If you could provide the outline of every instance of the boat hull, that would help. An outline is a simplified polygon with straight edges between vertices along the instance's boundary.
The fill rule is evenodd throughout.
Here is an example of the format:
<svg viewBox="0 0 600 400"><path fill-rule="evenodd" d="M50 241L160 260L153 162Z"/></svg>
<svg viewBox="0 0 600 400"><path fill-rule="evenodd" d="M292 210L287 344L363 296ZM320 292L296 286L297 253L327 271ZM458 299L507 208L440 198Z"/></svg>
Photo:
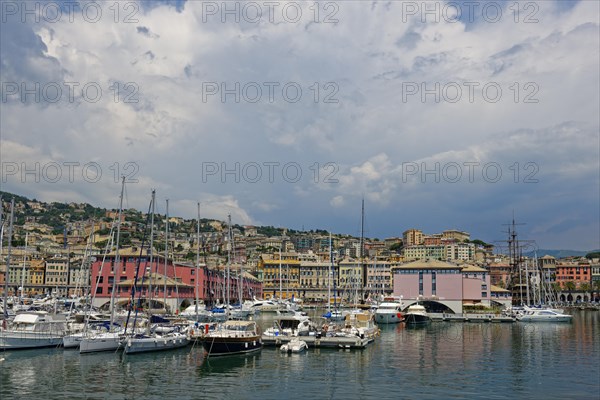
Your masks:
<svg viewBox="0 0 600 400"><path fill-rule="evenodd" d="M4 350L17 349L25 349L49 347L58 347L63 345L63 335L34 332L18 332L4 331L0 333L0 349Z"/></svg>
<svg viewBox="0 0 600 400"><path fill-rule="evenodd" d="M394 324L399 323L404 321L404 318L401 313L397 312L393 312L387 313L376 312L374 316L375 322L378 324Z"/></svg>
<svg viewBox="0 0 600 400"><path fill-rule="evenodd" d="M261 336L251 336L249 337L206 337L203 342L203 347L209 356L220 356L249 353L260 350L262 346Z"/></svg>
<svg viewBox="0 0 600 400"><path fill-rule="evenodd" d="M128 338L125 343L124 350L126 354L133 354L146 352L170 350L187 346L189 343L189 339L182 335L177 337L160 337L132 338Z"/></svg>
<svg viewBox="0 0 600 400"><path fill-rule="evenodd" d="M417 314L410 314L410 313L405 315L405 320L406 324L411 325L423 325L428 323L431 322L431 318L429 316Z"/></svg>
<svg viewBox="0 0 600 400"><path fill-rule="evenodd" d="M87 353L107 351L114 351L120 349L120 336L117 334L104 334L88 338L84 338L80 343L80 353Z"/></svg>

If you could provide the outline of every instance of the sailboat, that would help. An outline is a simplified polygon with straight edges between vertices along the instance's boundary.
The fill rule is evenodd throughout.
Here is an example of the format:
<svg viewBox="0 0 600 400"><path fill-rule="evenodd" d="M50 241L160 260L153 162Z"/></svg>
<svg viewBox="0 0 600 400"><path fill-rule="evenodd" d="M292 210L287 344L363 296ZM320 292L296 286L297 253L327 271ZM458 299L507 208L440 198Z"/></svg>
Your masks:
<svg viewBox="0 0 600 400"><path fill-rule="evenodd" d="M214 330L208 331L205 335L202 344L209 357L227 355L248 353L260 350L262 347L261 333L258 324L254 321L243 321L228 319L227 321L217 324ZM229 316L229 304L230 272L229 270L231 258L231 239L228 242L228 259L226 277L226 299L225 304L226 315ZM231 228L231 216L228 216L229 225Z"/></svg>
<svg viewBox="0 0 600 400"><path fill-rule="evenodd" d="M337 300L335 280L335 272L333 255L332 242L332 236L330 232L329 240L330 266L328 276L328 309L327 313L323 314L323 317L331 321L343 321L345 317L342 313L337 307ZM331 287L332 279L334 286L333 290L334 298L334 310L331 309Z"/></svg>
<svg viewBox="0 0 600 400"><path fill-rule="evenodd" d="M136 333L128 335L123 339L122 344L126 354L130 354L175 349L189 345L189 339L186 334L179 331L177 327L171 326L167 329L161 325L160 329L156 326L153 331L148 331L145 333ZM150 252L150 265L152 265L152 248L154 232L154 215L155 193L153 189L152 194L151 204L149 208L149 217L151 221L149 254ZM142 243L138 260L136 274L131 293L131 304L134 304L137 282L140 269L145 237ZM128 313L127 321L125 327L126 331L129 321L129 317L131 312L131 308ZM133 325L135 326L138 315L136 310ZM144 274L148 265L144 265ZM142 291L140 291L139 300L141 300L141 295ZM151 280L152 273L148 276Z"/></svg>
<svg viewBox="0 0 600 400"><path fill-rule="evenodd" d="M94 329L87 329L80 343L80 354L86 353L106 351L113 351L119 349L121 340L124 333L120 328L116 327L114 322L115 306L115 301L116 283L118 279L118 273L121 269L120 264L119 245L123 204L125 181L123 176L121 188L119 208L116 225L117 226L116 239L116 249L114 267L114 276L110 304L110 321L107 327L105 325L106 330L102 329L96 330ZM89 328L89 314L85 326ZM101 276L99 273L96 288L98 284Z"/></svg>
<svg viewBox="0 0 600 400"><path fill-rule="evenodd" d="M0 330L0 350L48 347L62 345L62 338L65 334L66 328L65 318L44 312L27 312L18 314L10 324L7 323L8 317L8 280L11 257L11 245L13 229L14 215L14 197L11 201L11 206L8 239L8 248L6 268L6 273L3 308L4 313L3 326Z"/></svg>

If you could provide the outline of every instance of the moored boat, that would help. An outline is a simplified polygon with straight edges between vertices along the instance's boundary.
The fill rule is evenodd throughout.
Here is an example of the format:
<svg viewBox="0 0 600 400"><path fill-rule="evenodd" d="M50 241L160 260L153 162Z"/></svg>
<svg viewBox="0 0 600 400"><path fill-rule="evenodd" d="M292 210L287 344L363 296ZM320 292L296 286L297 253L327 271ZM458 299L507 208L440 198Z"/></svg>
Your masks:
<svg viewBox="0 0 600 400"><path fill-rule="evenodd" d="M281 345L280 350L281 352L292 353L298 353L302 352L307 349L308 349L308 346L306 342L296 337L294 338L288 342Z"/></svg>
<svg viewBox="0 0 600 400"><path fill-rule="evenodd" d="M517 315L516 320L523 322L572 322L572 316L567 314L560 313L555 310L547 308L536 309L527 307L522 314Z"/></svg>
<svg viewBox="0 0 600 400"><path fill-rule="evenodd" d="M374 316L376 324L393 324L405 321L404 320L404 317L401 312L402 303L394 301L383 301L379 306L375 312Z"/></svg>
<svg viewBox="0 0 600 400"><path fill-rule="evenodd" d="M220 356L238 354L242 354L257 351L262 348L262 342L258 326L255 321L247 321L229 320L220 324L213 330L208 332L204 337L203 346L209 357L212 356Z"/></svg>
<svg viewBox="0 0 600 400"><path fill-rule="evenodd" d="M431 317L428 315L424 306L418 304L414 304L409 307L408 308L404 315L405 320L406 324L415 325L427 324L427 323L431 322Z"/></svg>
<svg viewBox="0 0 600 400"><path fill-rule="evenodd" d="M56 346L62 346L63 342L63 337L66 333L66 322L63 316L50 314L46 312L28 312L17 314L11 324L5 329L0 330L0 350L16 349L37 348Z"/></svg>

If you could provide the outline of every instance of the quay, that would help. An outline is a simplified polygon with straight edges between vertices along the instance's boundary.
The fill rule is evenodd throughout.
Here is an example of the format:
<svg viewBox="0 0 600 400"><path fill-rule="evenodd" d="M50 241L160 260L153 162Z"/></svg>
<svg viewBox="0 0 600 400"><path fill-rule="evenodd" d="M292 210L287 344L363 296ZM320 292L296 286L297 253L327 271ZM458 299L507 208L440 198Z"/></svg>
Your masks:
<svg viewBox="0 0 600 400"><path fill-rule="evenodd" d="M488 314L474 313L453 314L447 313L429 313L429 315L433 321L463 322L480 322L503 323L511 323L517 320L513 317L493 314L487 313Z"/></svg>

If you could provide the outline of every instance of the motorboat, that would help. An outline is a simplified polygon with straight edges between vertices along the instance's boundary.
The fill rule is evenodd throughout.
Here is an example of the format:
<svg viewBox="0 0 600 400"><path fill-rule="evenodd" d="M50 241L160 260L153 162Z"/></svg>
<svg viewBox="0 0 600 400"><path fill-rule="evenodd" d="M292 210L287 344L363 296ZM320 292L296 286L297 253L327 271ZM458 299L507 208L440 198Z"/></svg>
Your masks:
<svg viewBox="0 0 600 400"><path fill-rule="evenodd" d="M262 342L258 324L254 321L229 320L217 325L215 329L205 334L202 344L208 356L220 356L249 353L262 349Z"/></svg>
<svg viewBox="0 0 600 400"><path fill-rule="evenodd" d="M412 304L407 310L404 315L405 320L406 324L417 325L426 324L431 322L431 318L426 311L425 307L419 304Z"/></svg>
<svg viewBox="0 0 600 400"><path fill-rule="evenodd" d="M405 321L404 320L404 316L401 312L402 304L398 302L394 302L390 301L386 302L384 301L379 305L374 314L375 322L378 324L393 324Z"/></svg>
<svg viewBox="0 0 600 400"><path fill-rule="evenodd" d="M304 351L308 349L308 345L305 341L301 340L297 337L294 338L288 342L281 345L280 350L281 352L292 353L299 353Z"/></svg>
<svg viewBox="0 0 600 400"><path fill-rule="evenodd" d="M539 309L526 307L523 313L517 315L516 318L518 321L525 322L572 322L572 316L567 314L560 313L555 310L547 308L541 308Z"/></svg>
<svg viewBox="0 0 600 400"><path fill-rule="evenodd" d="M65 316L51 314L41 311L37 312L28 312L17 314L12 322L3 329L0 330L0 349L6 350L11 349L15 349L38 348L56 346L62 346L64 337L67 331Z"/></svg>

